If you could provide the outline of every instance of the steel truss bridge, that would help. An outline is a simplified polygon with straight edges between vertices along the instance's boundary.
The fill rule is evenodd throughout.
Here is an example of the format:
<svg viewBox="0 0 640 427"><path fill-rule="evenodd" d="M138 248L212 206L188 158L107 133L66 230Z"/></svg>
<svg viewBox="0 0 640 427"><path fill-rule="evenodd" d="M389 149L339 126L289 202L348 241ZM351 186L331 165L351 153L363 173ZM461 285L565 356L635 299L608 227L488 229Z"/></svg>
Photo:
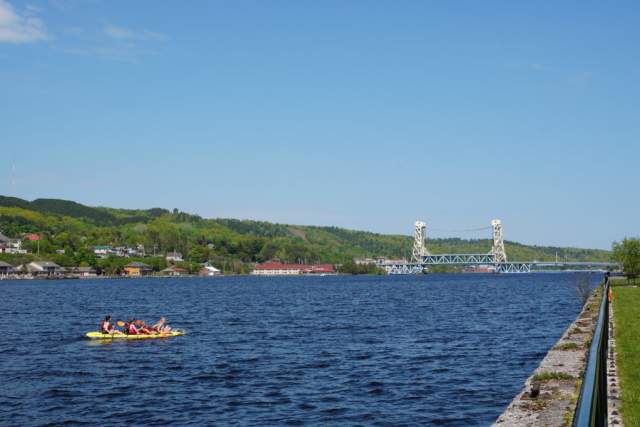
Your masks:
<svg viewBox="0 0 640 427"><path fill-rule="evenodd" d="M387 264L381 266L390 274L418 274L423 272L430 266L446 265L469 266L491 266L496 273L529 273L533 268L556 267L573 267L581 269L590 269L597 268L602 269L620 267L615 263L591 262L508 262L502 236L502 226L501 221L496 219L491 222L493 245L490 253L480 254L431 254L426 248L425 242L426 238L426 223L417 220L415 224L415 236L411 262L402 264Z"/></svg>

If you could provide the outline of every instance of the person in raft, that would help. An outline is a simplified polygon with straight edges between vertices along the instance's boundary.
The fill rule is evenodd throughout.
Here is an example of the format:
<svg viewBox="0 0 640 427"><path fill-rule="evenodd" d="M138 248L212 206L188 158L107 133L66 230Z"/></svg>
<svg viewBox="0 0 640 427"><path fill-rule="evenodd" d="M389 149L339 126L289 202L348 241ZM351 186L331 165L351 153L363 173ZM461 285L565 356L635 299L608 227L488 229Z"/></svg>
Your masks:
<svg viewBox="0 0 640 427"><path fill-rule="evenodd" d="M116 329L114 325L111 322L112 317L108 314L103 321L101 323L100 327L100 331L104 334L108 334L121 333L120 331Z"/></svg>
<svg viewBox="0 0 640 427"><path fill-rule="evenodd" d="M147 326L144 321L140 320L135 320L134 324L136 324L138 328L138 332L141 334L153 334L156 332L155 331L147 327Z"/></svg>
<svg viewBox="0 0 640 427"><path fill-rule="evenodd" d="M152 326L152 330L156 332L157 333L170 333L172 329L166 322L165 318L163 316L157 323Z"/></svg>
<svg viewBox="0 0 640 427"><path fill-rule="evenodd" d="M144 335L167 334L172 332L172 328L166 324L165 318L161 318L160 321L151 327L149 327L141 320L130 319L124 323L123 331L120 331L113 326L110 322L112 316L107 316L101 324L101 332L105 334L114 334L112 333L131 335Z"/></svg>
<svg viewBox="0 0 640 427"><path fill-rule="evenodd" d="M124 328L124 333L128 335L136 335L140 334L140 331L136 328L135 323L133 319L130 319L125 323Z"/></svg>

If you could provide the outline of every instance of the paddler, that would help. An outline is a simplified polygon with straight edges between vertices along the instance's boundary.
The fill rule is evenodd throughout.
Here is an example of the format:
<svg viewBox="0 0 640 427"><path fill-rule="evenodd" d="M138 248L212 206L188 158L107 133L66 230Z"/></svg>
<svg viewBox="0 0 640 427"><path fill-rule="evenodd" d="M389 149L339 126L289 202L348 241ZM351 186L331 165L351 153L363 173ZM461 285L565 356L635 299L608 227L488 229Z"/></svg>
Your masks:
<svg viewBox="0 0 640 427"><path fill-rule="evenodd" d="M139 332L134 323L133 319L130 319L125 325L125 333L128 335L137 335L140 333Z"/></svg>
<svg viewBox="0 0 640 427"><path fill-rule="evenodd" d="M158 333L170 333L172 328L167 324L166 325L166 321L164 317L162 317L157 323L152 326L152 330L156 331Z"/></svg>
<svg viewBox="0 0 640 427"><path fill-rule="evenodd" d="M102 322L101 321L100 329L101 333L106 334L122 333L120 331L116 329L114 325L111 322L112 317L108 314Z"/></svg>
<svg viewBox="0 0 640 427"><path fill-rule="evenodd" d="M138 330L140 334L153 334L155 331L149 329L145 323L141 320L137 320L134 322L138 325L139 329L140 330Z"/></svg>

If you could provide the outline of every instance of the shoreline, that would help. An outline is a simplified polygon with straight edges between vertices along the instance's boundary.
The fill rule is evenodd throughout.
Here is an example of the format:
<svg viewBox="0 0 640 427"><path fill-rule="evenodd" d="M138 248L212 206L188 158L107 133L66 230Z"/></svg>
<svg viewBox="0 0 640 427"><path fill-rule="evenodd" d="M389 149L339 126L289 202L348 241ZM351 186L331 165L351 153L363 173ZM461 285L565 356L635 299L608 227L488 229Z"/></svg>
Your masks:
<svg viewBox="0 0 640 427"><path fill-rule="evenodd" d="M115 275L73 276L65 276L61 275L51 276L9 275L0 275L0 281L39 280L91 280L124 279L159 278L176 278L180 279L191 278L212 278L235 277L306 277L349 276L363 276L378 277L382 276L395 277L403 277L412 276L419 277L443 274L449 275L482 276L494 276L504 274L567 274L583 273L588 274L601 274L601 271L593 270L541 270L525 273L506 273L484 272L439 272L415 274L405 274L399 275L363 273L363 274L341 273L303 274L260 275L248 273L221 274L209 276L202 276L195 274L169 275L158 275L154 274L137 276Z"/></svg>
<svg viewBox="0 0 640 427"><path fill-rule="evenodd" d="M601 285L592 292L581 311L546 355L537 367L525 381L521 390L492 425L493 427L516 426L541 426L558 427L570 425L573 420L588 357L590 345L598 319L598 310L602 289Z"/></svg>

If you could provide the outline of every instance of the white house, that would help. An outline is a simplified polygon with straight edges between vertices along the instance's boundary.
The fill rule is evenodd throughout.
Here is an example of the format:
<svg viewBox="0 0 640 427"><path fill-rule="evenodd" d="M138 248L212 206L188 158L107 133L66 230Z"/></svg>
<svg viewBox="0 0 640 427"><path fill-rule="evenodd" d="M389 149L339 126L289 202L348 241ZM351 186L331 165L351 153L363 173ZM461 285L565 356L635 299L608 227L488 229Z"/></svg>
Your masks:
<svg viewBox="0 0 640 427"><path fill-rule="evenodd" d="M21 248L22 240L18 239L11 239L0 233L0 253L15 254L27 254L27 251Z"/></svg>
<svg viewBox="0 0 640 427"><path fill-rule="evenodd" d="M179 252L173 251L168 253L167 252L166 258L165 258L167 262L181 262L183 261L182 254Z"/></svg>
<svg viewBox="0 0 640 427"><path fill-rule="evenodd" d="M221 271L218 269L214 267L209 265L205 265L199 272L199 276L204 277L214 276L221 275Z"/></svg>
<svg viewBox="0 0 640 427"><path fill-rule="evenodd" d="M98 246L94 246L94 254L101 258L105 258L109 256L112 250L112 247L107 245L102 245Z"/></svg>

